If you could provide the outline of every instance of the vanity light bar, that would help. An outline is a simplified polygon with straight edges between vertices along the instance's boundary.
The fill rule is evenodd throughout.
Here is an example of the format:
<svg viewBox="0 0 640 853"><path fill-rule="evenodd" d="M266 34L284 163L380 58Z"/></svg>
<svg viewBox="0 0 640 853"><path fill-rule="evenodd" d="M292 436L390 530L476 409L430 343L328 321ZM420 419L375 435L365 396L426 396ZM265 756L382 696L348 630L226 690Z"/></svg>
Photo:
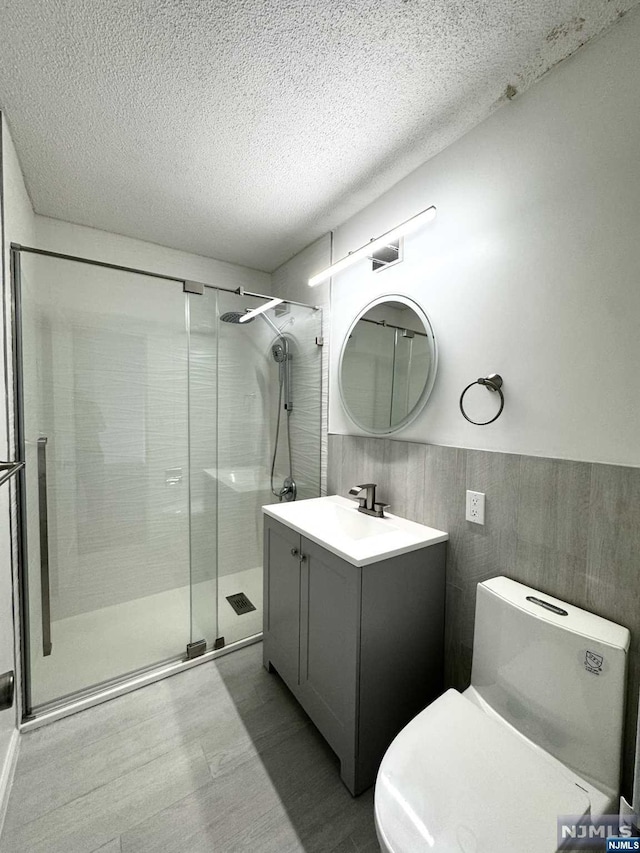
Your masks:
<svg viewBox="0 0 640 853"><path fill-rule="evenodd" d="M436 206L431 206L403 222L377 238L372 238L370 242L347 255L321 272L311 277L308 281L309 287L315 287L334 275L342 271L358 261L371 255L373 251L397 240L402 236L434 220L436 215Z"/></svg>
<svg viewBox="0 0 640 853"><path fill-rule="evenodd" d="M284 300L279 298L275 298L261 306L242 315L239 319L240 324L248 321L274 307L282 303Z"/></svg>

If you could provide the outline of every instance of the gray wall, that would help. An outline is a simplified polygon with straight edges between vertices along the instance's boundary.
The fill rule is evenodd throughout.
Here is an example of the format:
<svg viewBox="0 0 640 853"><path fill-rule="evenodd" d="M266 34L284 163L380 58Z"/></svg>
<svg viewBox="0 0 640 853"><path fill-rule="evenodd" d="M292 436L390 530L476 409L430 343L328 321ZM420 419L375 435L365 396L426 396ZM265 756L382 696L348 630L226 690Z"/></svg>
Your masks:
<svg viewBox="0 0 640 853"><path fill-rule="evenodd" d="M640 683L640 609L637 588L640 558L640 469L636 468L455 448L385 439L329 435L328 493L345 494L353 483L377 482L379 497L391 504L391 512L448 532L445 662L447 685L464 690L470 678L476 587L479 582L502 574L626 626L631 632L623 794L631 795L638 690ZM465 493L468 488L486 493L486 522L483 527L465 521Z"/></svg>

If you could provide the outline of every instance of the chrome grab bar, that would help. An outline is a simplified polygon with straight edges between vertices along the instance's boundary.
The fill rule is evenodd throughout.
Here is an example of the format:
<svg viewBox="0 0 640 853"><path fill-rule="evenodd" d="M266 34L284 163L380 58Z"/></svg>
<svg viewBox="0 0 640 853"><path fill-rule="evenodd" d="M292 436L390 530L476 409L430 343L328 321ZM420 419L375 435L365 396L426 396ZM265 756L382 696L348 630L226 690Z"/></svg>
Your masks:
<svg viewBox="0 0 640 853"><path fill-rule="evenodd" d="M17 461L19 462L0 461L0 485L6 482L20 470L24 467L24 462Z"/></svg>
<svg viewBox="0 0 640 853"><path fill-rule="evenodd" d="M39 531L41 575L42 644L44 656L48 656L52 653L49 563L48 528L47 483L46 454L47 437L39 437L37 443L38 496L39 500Z"/></svg>

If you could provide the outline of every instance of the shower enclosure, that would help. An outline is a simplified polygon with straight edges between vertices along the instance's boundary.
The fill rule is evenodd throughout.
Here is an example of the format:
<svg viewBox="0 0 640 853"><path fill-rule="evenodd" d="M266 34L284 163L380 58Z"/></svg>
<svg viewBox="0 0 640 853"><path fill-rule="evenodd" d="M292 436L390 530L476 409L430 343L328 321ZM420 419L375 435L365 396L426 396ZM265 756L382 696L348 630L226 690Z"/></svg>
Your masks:
<svg viewBox="0 0 640 853"><path fill-rule="evenodd" d="M12 249L16 351L16 428L25 466L19 491L24 534L21 549L22 644L25 664L24 713L29 719L118 685L145 672L256 637L262 629L262 504L320 494L320 364L321 310L286 301L247 322L239 322L247 311L264 306L269 298L14 245Z"/></svg>

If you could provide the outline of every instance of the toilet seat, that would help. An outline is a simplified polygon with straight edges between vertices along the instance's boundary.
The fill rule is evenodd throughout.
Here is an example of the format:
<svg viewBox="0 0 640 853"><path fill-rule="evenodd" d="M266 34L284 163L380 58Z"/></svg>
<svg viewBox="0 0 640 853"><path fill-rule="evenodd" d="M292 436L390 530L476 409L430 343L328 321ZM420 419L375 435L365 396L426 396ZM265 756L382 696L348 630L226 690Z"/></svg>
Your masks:
<svg viewBox="0 0 640 853"><path fill-rule="evenodd" d="M557 816L562 815L580 816L590 813L588 794L543 753L509 730L455 690L449 690L411 721L393 741L381 763L375 789L375 819L382 850L388 853L513 853L551 853L557 850Z"/></svg>

